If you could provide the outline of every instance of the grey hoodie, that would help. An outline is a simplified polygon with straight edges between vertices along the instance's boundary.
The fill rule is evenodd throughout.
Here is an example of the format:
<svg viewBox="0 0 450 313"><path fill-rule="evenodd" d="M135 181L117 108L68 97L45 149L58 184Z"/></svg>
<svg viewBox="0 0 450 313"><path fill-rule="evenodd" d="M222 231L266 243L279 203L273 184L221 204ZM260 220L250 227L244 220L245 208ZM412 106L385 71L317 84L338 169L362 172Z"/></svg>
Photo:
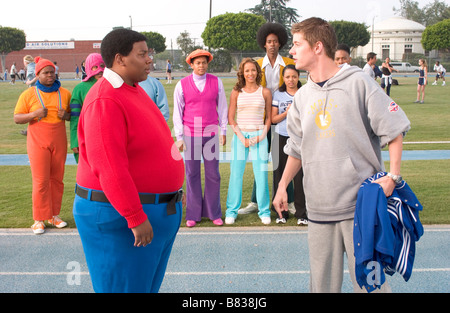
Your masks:
<svg viewBox="0 0 450 313"><path fill-rule="evenodd" d="M361 182L380 171L384 171L384 165L381 155L381 149L400 134L405 135L410 128L410 123L404 112L392 99L387 96L377 83L358 67L346 65L321 87L310 80L295 95L293 105L287 114L287 128L290 139L283 150L289 155L302 160L302 166L304 174L304 188L309 219L317 222L340 221L353 218L357 195Z"/></svg>

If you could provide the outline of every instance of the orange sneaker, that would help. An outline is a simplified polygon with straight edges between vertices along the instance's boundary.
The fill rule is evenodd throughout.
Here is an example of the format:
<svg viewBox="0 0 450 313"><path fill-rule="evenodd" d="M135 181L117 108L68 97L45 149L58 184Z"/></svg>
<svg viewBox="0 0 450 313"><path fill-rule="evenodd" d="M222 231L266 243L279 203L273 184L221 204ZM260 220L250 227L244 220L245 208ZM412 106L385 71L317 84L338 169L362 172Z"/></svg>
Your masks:
<svg viewBox="0 0 450 313"><path fill-rule="evenodd" d="M53 218L48 220L48 222L49 224L54 226L58 228L62 228L68 225L67 224L67 223L61 220L62 219L58 216L53 216Z"/></svg>
<svg viewBox="0 0 450 313"><path fill-rule="evenodd" d="M33 231L34 234L43 234L44 232L45 225L43 221L35 221L33 225L31 227Z"/></svg>

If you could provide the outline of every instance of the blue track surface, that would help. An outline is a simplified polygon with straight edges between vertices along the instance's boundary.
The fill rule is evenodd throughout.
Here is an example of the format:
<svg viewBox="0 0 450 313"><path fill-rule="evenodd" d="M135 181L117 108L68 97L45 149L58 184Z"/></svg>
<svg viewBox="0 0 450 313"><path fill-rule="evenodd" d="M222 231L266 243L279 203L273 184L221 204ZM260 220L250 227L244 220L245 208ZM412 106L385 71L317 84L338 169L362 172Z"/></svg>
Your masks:
<svg viewBox="0 0 450 313"><path fill-rule="evenodd" d="M307 242L307 227L289 227L281 226L237 228L224 226L215 228L182 228L178 234L160 293L305 293L309 291L309 266ZM33 235L30 229L0 229L0 293L27 292L62 293L93 292L79 236L75 229L60 230L48 228L44 235ZM416 257L412 276L407 283L399 274L387 278L393 292L412 293L450 293L450 225L445 225L425 226L425 233L417 244ZM352 292L349 274L346 272L342 292Z"/></svg>
<svg viewBox="0 0 450 313"><path fill-rule="evenodd" d="M402 160L431 160L450 159L450 150L404 150L402 156ZM29 165L29 159L27 154L2 154L0 157L0 166L8 166ZM221 152L220 157L220 163L229 163L231 159L231 154L228 152ZM66 165L76 165L75 159L71 153L67 155ZM387 151L382 151L383 160L388 161L389 159L389 155ZM251 162L251 154L248 161Z"/></svg>

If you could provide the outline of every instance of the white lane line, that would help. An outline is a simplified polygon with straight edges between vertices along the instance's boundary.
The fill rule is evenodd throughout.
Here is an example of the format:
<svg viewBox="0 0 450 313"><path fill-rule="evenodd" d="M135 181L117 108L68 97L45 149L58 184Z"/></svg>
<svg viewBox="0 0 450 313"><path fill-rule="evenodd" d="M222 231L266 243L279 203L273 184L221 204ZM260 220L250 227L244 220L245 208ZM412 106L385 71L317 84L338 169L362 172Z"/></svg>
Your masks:
<svg viewBox="0 0 450 313"><path fill-rule="evenodd" d="M296 275L294 274L301 275L308 274L311 272L308 270L302 270L298 271L236 271L216 272L212 271L206 272L166 272L166 275L171 276L216 276L239 275ZM82 275L89 275L89 272L82 272L76 273L71 271L69 272L0 272L0 276L30 276L51 275L49 276L73 275L77 274ZM450 272L450 268L418 268L413 270L413 272ZM348 269L343 272L348 273Z"/></svg>
<svg viewBox="0 0 450 313"><path fill-rule="evenodd" d="M182 231L178 232L177 236L192 236L215 235L267 235L290 234L307 234L307 230L302 231L210 231L212 232L204 231L200 231L188 232ZM11 231L1 232L0 230L0 236L30 236L34 237L57 236L79 236L78 232L47 232L41 235L35 235L31 230L28 232L15 232Z"/></svg>
<svg viewBox="0 0 450 313"><path fill-rule="evenodd" d="M178 232L177 236L188 236L221 235L219 236L228 235L277 235L284 234L282 235L291 234L307 234L307 229L303 230L279 230L255 231L251 230L245 231L191 231L182 229ZM78 232L74 231L66 232L57 231L51 232L47 232L41 235L33 234L31 230L29 231L0 231L0 236L31 236L35 237L56 236L79 236ZM434 228L432 227L428 228L424 225L424 232L450 232L450 228Z"/></svg>

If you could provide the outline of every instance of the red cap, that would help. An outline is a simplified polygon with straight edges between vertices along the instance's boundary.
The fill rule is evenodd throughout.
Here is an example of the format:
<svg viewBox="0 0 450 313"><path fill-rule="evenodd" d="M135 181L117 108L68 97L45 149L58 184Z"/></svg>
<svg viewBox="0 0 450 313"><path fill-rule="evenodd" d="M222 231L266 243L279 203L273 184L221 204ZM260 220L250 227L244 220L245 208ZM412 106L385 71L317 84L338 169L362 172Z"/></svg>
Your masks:
<svg viewBox="0 0 450 313"><path fill-rule="evenodd" d="M42 58L39 56L38 56L34 58L36 64L35 69L35 74L38 75L39 73L43 68L47 66L51 66L55 69L56 69L54 64L50 61L46 59Z"/></svg>

